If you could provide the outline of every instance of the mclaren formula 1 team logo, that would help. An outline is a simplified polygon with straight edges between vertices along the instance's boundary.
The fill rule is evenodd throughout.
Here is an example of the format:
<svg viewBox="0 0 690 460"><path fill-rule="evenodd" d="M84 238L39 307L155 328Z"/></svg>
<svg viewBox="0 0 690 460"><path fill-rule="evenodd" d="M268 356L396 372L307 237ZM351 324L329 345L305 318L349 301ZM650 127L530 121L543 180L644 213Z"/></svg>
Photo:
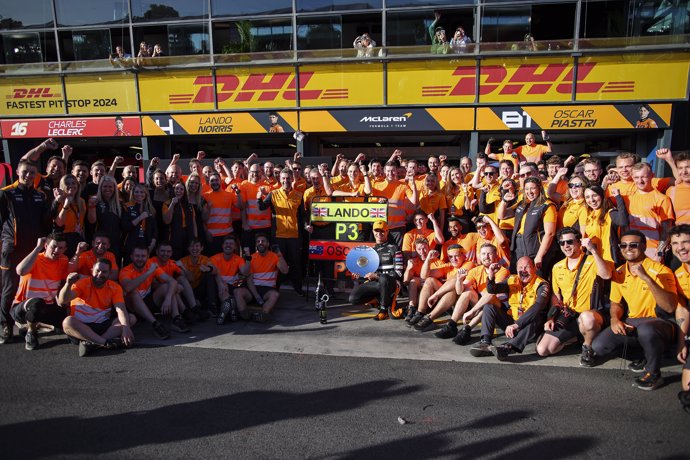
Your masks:
<svg viewBox="0 0 690 460"><path fill-rule="evenodd" d="M571 94L574 74L574 64L557 64L523 64L510 74L509 69L499 65L489 65L480 67L480 74L479 95L495 94L505 96L521 94L537 95L550 93ZM598 63L584 63L577 66L577 94L615 93L633 93L635 89L635 81L588 81L587 78ZM423 97L470 96L474 95L476 90L476 68L472 66L461 66L456 68L452 75L458 77L457 83L453 85L441 86L423 86L421 92Z"/></svg>
<svg viewBox="0 0 690 460"><path fill-rule="evenodd" d="M412 112L408 112L400 115L366 115L360 118L359 123L366 124L370 128L405 128L409 119L413 116Z"/></svg>
<svg viewBox="0 0 690 460"><path fill-rule="evenodd" d="M241 102L260 101L264 102L277 101L297 101L297 87L299 87L299 100L312 100L347 99L350 91L346 88L334 88L318 89L308 87L315 72L300 72L298 85L295 73L285 72L276 73L259 73L246 76L240 75L216 75L217 99L218 103L228 102ZM191 93L177 94L170 94L169 99L170 104L214 103L214 91L213 76L197 76L193 83L195 91Z"/></svg>

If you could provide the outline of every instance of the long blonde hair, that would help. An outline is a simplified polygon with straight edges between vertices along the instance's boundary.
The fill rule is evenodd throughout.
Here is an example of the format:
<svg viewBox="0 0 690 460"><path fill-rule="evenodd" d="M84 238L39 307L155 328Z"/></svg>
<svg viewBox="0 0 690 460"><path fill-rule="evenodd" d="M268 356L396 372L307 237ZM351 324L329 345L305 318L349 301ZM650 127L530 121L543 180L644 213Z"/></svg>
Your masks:
<svg viewBox="0 0 690 460"><path fill-rule="evenodd" d="M155 216L156 212L149 195L147 187L143 184L137 183L132 189L130 193L130 204L136 203L134 197L134 192L139 188L143 190L145 196L143 204L144 204L144 210L151 216Z"/></svg>
<svg viewBox="0 0 690 460"><path fill-rule="evenodd" d="M203 181L201 177L198 173L191 173L188 177L185 184L187 195L188 200L192 204L202 206L202 191ZM189 183L192 178L196 178L199 182L199 186L198 190L194 193L190 192Z"/></svg>
<svg viewBox="0 0 690 460"><path fill-rule="evenodd" d="M116 180L112 176L105 175L101 179L98 186L97 197L98 202L105 201L102 194L102 187L105 182L111 182L114 188L113 194L111 198L107 200L111 212L115 213L119 218L121 215L121 204L119 198L119 194Z"/></svg>

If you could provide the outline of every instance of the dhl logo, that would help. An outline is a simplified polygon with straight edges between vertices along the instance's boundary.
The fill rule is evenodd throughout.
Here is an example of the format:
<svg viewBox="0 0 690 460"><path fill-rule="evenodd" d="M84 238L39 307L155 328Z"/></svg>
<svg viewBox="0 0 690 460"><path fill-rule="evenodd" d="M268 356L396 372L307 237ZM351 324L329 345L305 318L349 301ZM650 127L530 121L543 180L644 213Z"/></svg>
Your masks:
<svg viewBox="0 0 690 460"><path fill-rule="evenodd" d="M297 97L295 74L287 73L261 74L250 74L243 83L237 75L220 75L216 77L218 103L229 101L238 102L261 101L274 101L279 98L288 101L295 101ZM192 84L199 87L196 93L184 94L173 94L169 96L169 104L179 104L214 103L214 93L213 78L209 76L198 76ZM346 99L350 96L348 88L328 89L306 89L315 72L304 72L299 74L299 100L336 99Z"/></svg>
<svg viewBox="0 0 690 460"><path fill-rule="evenodd" d="M554 91L561 94L571 94L574 70L574 66L570 64L548 64L544 66L537 64L523 64L518 67L509 79L508 70L502 66L481 66L480 71L479 95L497 94L502 95L512 95L519 94L526 90L526 94L539 95ZM459 77L457 84L453 86L422 86L422 96L426 97L451 96L471 96L475 95L476 79L476 67L456 67L453 75ZM578 94L595 93L634 92L635 86L635 81L608 82L589 82L585 81L597 63L585 63L578 66L576 89Z"/></svg>
<svg viewBox="0 0 690 460"><path fill-rule="evenodd" d="M49 87L29 87L27 88L14 88L11 95L7 95L7 99L19 99L42 98L58 98L63 97L58 93L51 93L52 89Z"/></svg>

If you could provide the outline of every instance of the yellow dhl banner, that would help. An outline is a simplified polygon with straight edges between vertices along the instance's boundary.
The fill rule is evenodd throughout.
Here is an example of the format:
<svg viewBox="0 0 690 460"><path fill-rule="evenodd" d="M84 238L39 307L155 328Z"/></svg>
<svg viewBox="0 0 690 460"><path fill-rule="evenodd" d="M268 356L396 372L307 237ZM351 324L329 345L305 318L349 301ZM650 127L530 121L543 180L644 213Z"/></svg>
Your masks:
<svg viewBox="0 0 690 460"><path fill-rule="evenodd" d="M486 108L478 108L476 116L476 130L483 131L497 131L530 129L535 130L585 130L608 129L653 128L669 128L671 121L671 104L617 104L613 105L584 105L576 106L572 105L550 106L506 106Z"/></svg>
<svg viewBox="0 0 690 460"><path fill-rule="evenodd" d="M4 116L24 115L65 114L63 90L59 77L9 78L0 79L0 96L2 107L0 114Z"/></svg>
<svg viewBox="0 0 690 460"><path fill-rule="evenodd" d="M190 71L153 71L140 74L139 79L139 86L141 105L141 110L145 112L154 112L165 111L169 112L197 110L214 110L214 104L213 93L214 89L212 76L210 70L194 70Z"/></svg>
<svg viewBox="0 0 690 460"><path fill-rule="evenodd" d="M630 55L582 57L578 63L576 76L574 60L570 57L562 58L533 57L509 58L488 58L481 61L479 72L479 95L476 94L477 80L475 59L391 63L388 66L388 104L410 104L439 105L451 103L491 103L566 102L572 99L573 79L577 78L576 95L577 101L656 100L686 99L690 63L687 53L656 55Z"/></svg>
<svg viewBox="0 0 690 460"><path fill-rule="evenodd" d="M424 104L430 105L456 103L475 103L475 96L474 83L476 71L476 59L454 60L449 61L441 60L394 62L388 64L388 103L393 105ZM473 82L468 86L468 78L472 78Z"/></svg>
<svg viewBox="0 0 690 460"><path fill-rule="evenodd" d="M58 77L18 78L4 79L0 80L0 97L4 103L0 114L8 116L21 115L97 114L109 114L131 113L137 111L135 79L130 73L104 74L72 75L65 77L65 85L67 103L65 107L62 85Z"/></svg>
<svg viewBox="0 0 690 460"><path fill-rule="evenodd" d="M68 103L68 114L113 113L132 113L137 111L136 83L133 75L128 73L120 74L80 75L70 75L65 78L65 84Z"/></svg>
<svg viewBox="0 0 690 460"><path fill-rule="evenodd" d="M305 66L301 68L297 78L293 67L256 67L218 70L216 77L216 94L219 109L227 110L264 108L270 109L296 108L298 90L301 105L306 107L365 105L381 105L383 101L383 65L358 63L349 65L339 64ZM142 95L142 111L184 111L213 109L214 97L213 76L195 71L182 71L144 74L140 76L140 88Z"/></svg>
<svg viewBox="0 0 690 460"><path fill-rule="evenodd" d="M688 86L688 72L690 68L690 54L648 54L640 55L633 55L600 56L582 57L578 67L578 83L576 101L657 100L683 99L687 96Z"/></svg>
<svg viewBox="0 0 690 460"><path fill-rule="evenodd" d="M300 67L299 75L300 81L300 98L301 106L306 107L341 106L381 106L384 100L383 81L383 65L375 62L362 62L353 64L312 65Z"/></svg>

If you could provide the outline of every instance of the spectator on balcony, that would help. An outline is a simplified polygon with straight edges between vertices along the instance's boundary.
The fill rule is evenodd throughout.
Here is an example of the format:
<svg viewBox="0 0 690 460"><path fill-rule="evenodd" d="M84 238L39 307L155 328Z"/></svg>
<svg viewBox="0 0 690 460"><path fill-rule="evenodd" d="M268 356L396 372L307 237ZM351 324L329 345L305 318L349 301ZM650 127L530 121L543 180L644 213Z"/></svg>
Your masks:
<svg viewBox="0 0 690 460"><path fill-rule="evenodd" d="M166 55L162 49L160 43L159 45L158 43L154 45L153 50L151 54L151 57L162 57L166 56Z"/></svg>
<svg viewBox="0 0 690 460"><path fill-rule="evenodd" d="M132 58L131 54L125 52L122 46L117 45L114 52L110 54L109 58L110 62L113 66L118 66L131 65L130 59Z"/></svg>
<svg viewBox="0 0 690 460"><path fill-rule="evenodd" d="M372 57L374 47L376 47L376 43L366 32L358 37L357 36L353 43L353 47L357 50L357 57Z"/></svg>
<svg viewBox="0 0 690 460"><path fill-rule="evenodd" d="M430 37L432 42L431 49L431 54L447 54L449 47L449 43L446 37L446 33L444 28L437 25L441 17L441 12L434 12L435 20L431 24L428 29Z"/></svg>
<svg viewBox="0 0 690 460"><path fill-rule="evenodd" d="M472 43L471 38L465 34L465 30L462 26L458 26L453 37L450 41L450 47L454 53L460 53L465 52L468 44Z"/></svg>
<svg viewBox="0 0 690 460"><path fill-rule="evenodd" d="M151 57L151 50L147 43L143 40L140 44L139 51L137 55L137 58L144 58Z"/></svg>

